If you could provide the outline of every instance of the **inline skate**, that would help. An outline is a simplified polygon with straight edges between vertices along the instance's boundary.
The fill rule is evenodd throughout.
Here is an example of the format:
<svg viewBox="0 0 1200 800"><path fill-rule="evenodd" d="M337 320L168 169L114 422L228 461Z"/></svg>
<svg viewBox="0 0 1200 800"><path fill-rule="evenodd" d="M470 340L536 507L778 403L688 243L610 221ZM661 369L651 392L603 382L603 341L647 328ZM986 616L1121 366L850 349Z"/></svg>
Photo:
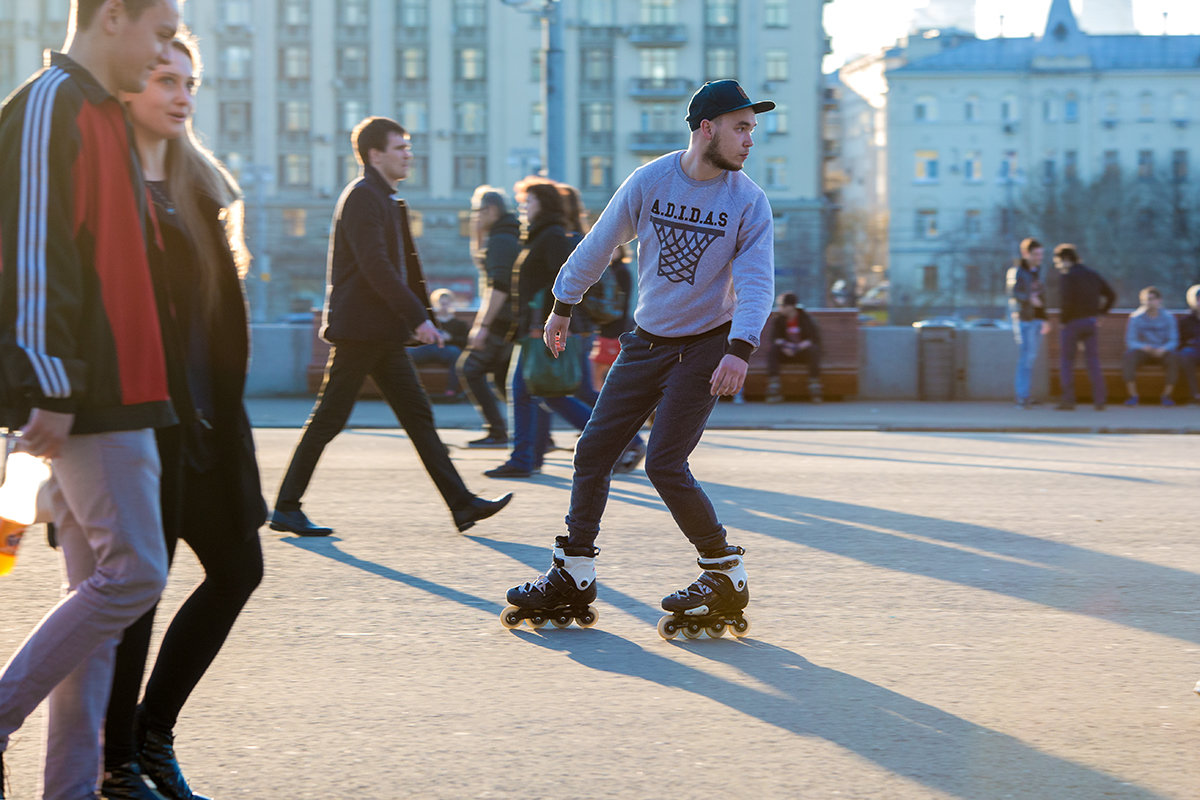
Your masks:
<svg viewBox="0 0 1200 800"><path fill-rule="evenodd" d="M595 547L571 548L567 546L567 536L558 536L552 553L553 564L549 570L534 581L509 589L506 600L511 604L501 613L501 621L506 629L515 629L525 619L531 628L540 629L549 622L557 628L567 628L573 619L582 628L591 628L598 620L598 610L589 604L597 598L595 563L595 557L600 551Z"/></svg>
<svg viewBox="0 0 1200 800"><path fill-rule="evenodd" d="M731 546L719 552L702 555L696 562L705 571L686 589L677 591L662 599L662 608L671 613L661 618L658 624L658 632L665 640L672 640L680 631L687 639L695 639L706 633L712 638L719 638L727 629L736 637L741 638L749 633L750 623L742 614L749 601L748 583L743 561L744 549Z"/></svg>

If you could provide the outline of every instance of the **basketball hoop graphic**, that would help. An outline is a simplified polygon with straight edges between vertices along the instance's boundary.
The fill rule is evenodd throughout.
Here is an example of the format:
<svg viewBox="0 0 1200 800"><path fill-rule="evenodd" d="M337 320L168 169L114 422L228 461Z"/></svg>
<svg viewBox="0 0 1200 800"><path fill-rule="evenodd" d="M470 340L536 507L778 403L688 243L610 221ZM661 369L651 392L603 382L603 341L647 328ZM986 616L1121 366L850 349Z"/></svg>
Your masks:
<svg viewBox="0 0 1200 800"><path fill-rule="evenodd" d="M664 219L652 217L652 223L660 244L660 248L657 274L675 283L686 282L694 286L696 266L710 244L716 239L725 235L725 230L701 227Z"/></svg>

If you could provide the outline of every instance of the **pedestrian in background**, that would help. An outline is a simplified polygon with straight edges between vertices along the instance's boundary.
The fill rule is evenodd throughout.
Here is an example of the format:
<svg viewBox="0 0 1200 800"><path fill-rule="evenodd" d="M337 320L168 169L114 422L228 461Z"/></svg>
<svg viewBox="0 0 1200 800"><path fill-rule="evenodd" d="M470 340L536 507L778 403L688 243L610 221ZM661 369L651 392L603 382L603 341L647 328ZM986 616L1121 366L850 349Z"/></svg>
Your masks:
<svg viewBox="0 0 1200 800"><path fill-rule="evenodd" d="M409 225L407 205L393 196L399 182L408 176L412 158L409 134L398 122L384 117L370 117L357 124L350 137L363 172L344 189L335 208L329 252L328 281L323 337L332 344L320 392L282 482L269 527L306 536L329 536L333 529L312 523L301 509L301 500L325 446L344 428L366 377L371 375L408 436L452 515L459 532L500 511L511 499L511 493L491 502L473 495L464 484L437 432L430 403L405 347L414 340L424 344L444 344L442 333L435 326L422 270Z"/></svg>
<svg viewBox="0 0 1200 800"><path fill-rule="evenodd" d="M1155 286L1147 286L1139 292L1140 307L1131 313L1127 321L1125 336L1126 350L1123 359L1123 376L1127 391L1126 407L1140 404L1136 381L1136 371L1145 364L1161 364L1165 371L1165 381L1159 403L1164 406L1175 406L1172 396L1178 376L1177 350L1179 345L1178 326L1172 314L1162 311L1162 294Z"/></svg>
<svg viewBox="0 0 1200 800"><path fill-rule="evenodd" d="M1103 410L1108 398L1099 360L1097 333L1098 318L1112 307L1116 299L1115 292L1100 274L1081 263L1075 245L1062 243L1054 249L1054 264L1060 275L1061 332L1060 337L1060 379L1063 390L1057 410L1071 410L1075 409L1074 365L1077 349L1082 344L1092 392L1093 405L1098 410Z"/></svg>
<svg viewBox="0 0 1200 800"><path fill-rule="evenodd" d="M1184 374L1188 389L1188 396L1193 403L1200 404L1200 391L1197 384L1197 367L1200 363L1200 284L1196 284L1187 289L1186 298L1188 312L1178 319L1179 365Z"/></svg>
<svg viewBox="0 0 1200 800"><path fill-rule="evenodd" d="M1045 287L1041 270L1044 257L1044 248L1038 240L1028 237L1020 243L1020 260L1008 270L1006 278L1008 301L1014 336L1018 349L1018 356L1014 382L1016 404L1026 409L1033 407L1032 388L1033 370L1040 347L1041 337L1049 332L1049 324L1046 312Z"/></svg>
<svg viewBox="0 0 1200 800"><path fill-rule="evenodd" d="M142 92L154 68L163 61L180 19L176 0L75 0L64 53L50 53L47 66L11 95L0 110L0 305L0 416L5 427L22 429L22 449L50 460L53 478L46 492L65 565L64 598L41 620L0 672L0 776L11 736L43 700L48 700L43 797L51 800L94 797L102 770L100 734L113 675L113 656L123 631L156 603L166 582L167 558L160 508L160 466L153 430L177 422L170 400L163 333L147 246L153 224L119 92Z"/></svg>
<svg viewBox="0 0 1200 800"><path fill-rule="evenodd" d="M409 354L415 366L430 364L448 367L446 383L440 398L444 402L454 402L460 399L461 391L457 365L466 346L469 333L469 326L456 318L456 303L454 294L450 289L440 288L430 295L435 324L444 336L443 344L426 344L411 348Z"/></svg>
<svg viewBox="0 0 1200 800"><path fill-rule="evenodd" d="M250 424L243 401L249 354L248 320L241 282L250 261L242 236L240 191L232 177L199 142L191 123L201 71L198 51L189 39L175 38L166 64L155 69L145 92L121 95L132 121L137 149L159 222L163 249L154 248L151 255L168 295L163 314L171 315L179 346L173 349L172 396L181 424L157 431L162 469L162 513L169 562L180 539L188 543L204 569L204 577L169 623L139 706L138 701L156 610L152 609L126 630L119 648L105 728L104 800L137 800L148 796L143 774L153 781L159 795L170 800L204 800L191 791L174 754L174 729L183 706L219 652L247 600L263 578L263 562L258 530L267 518Z"/></svg>
<svg viewBox="0 0 1200 800"><path fill-rule="evenodd" d="M805 364L808 372L808 388L810 399L819 404L822 400L822 388L820 379L821 337L819 327L806 310L799 306L796 294L790 291L780 294L777 303L776 312L771 319L769 335L767 364L768 378L766 402L777 403L783 400L781 373L783 362Z"/></svg>
<svg viewBox="0 0 1200 800"><path fill-rule="evenodd" d="M520 221L509 209L503 191L489 185L481 185L475 190L471 203L471 252L480 272L480 305L468 337L467 351L460 359L458 366L467 394L483 419L486 427L486 436L467 442L470 448L503 448L508 446L507 401L507 378L513 345L508 337L513 323L510 307L511 281L514 264L521 250Z"/></svg>

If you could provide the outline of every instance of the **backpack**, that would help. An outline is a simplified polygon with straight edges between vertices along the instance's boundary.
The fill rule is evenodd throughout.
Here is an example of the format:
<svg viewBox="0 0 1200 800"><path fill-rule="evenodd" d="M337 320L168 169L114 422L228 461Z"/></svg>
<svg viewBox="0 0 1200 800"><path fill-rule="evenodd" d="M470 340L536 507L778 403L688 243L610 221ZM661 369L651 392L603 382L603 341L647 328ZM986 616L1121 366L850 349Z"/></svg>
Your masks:
<svg viewBox="0 0 1200 800"><path fill-rule="evenodd" d="M596 325L604 325L624 318L627 294L620 284L615 272L611 269L606 269L597 282L587 290L581 302L584 311Z"/></svg>

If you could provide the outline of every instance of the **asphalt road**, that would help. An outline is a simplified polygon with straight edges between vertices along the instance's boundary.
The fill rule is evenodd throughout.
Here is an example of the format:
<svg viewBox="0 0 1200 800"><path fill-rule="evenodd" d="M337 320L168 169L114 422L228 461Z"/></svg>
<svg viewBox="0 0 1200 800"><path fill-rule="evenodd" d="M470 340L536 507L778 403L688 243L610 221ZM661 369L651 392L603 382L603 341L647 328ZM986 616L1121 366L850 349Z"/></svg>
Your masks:
<svg viewBox="0 0 1200 800"><path fill-rule="evenodd" d="M209 796L307 800L422 798L821 798L998 800L1002 798L1194 798L1200 786L1200 700L1191 691L1200 674L1200 540L1195 511L1200 472L1194 436L723 430L709 431L691 463L737 543L747 548L753 630L748 638L665 642L656 634L660 598L696 576L694 555L641 472L616 478L601 539L599 621L593 630L506 631L498 621L505 589L544 570L567 507L570 453L555 452L541 477L499 482L480 475L504 454L454 450L467 483L481 494L518 493L509 509L465 535L457 534L401 431L348 431L327 450L305 504L312 518L337 528L335 538L308 541L263 530L267 577L178 724L178 752L195 789ZM35 540L26 543L14 574L1 580L0 652L10 653L57 595L58 560ZM33 798L43 722L41 711L17 734L7 755L14 799ZM273 494L298 431L257 430L265 485ZM184 548L163 605L175 609L199 573ZM475 432L445 430L446 441L462 445Z"/></svg>

